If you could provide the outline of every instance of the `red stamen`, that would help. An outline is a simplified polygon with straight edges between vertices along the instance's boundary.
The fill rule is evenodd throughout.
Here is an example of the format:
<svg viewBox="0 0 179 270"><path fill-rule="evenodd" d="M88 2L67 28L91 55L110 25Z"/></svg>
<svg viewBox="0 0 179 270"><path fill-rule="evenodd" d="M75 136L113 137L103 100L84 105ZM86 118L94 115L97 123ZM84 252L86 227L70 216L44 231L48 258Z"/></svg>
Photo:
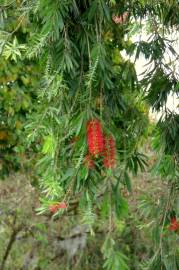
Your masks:
<svg viewBox="0 0 179 270"><path fill-rule="evenodd" d="M91 120L87 123L87 140L89 152L91 155L95 156L99 154L103 151L104 144L103 140L103 136L101 124L99 120L95 119Z"/></svg>
<svg viewBox="0 0 179 270"><path fill-rule="evenodd" d="M66 209L67 207L66 203L64 202L59 202L59 203L52 205L49 206L49 208L50 212L55 213L60 209Z"/></svg>
<svg viewBox="0 0 179 270"><path fill-rule="evenodd" d="M175 216L174 218L172 218L169 226L169 230L172 231L177 231L179 228L179 221L178 223Z"/></svg>

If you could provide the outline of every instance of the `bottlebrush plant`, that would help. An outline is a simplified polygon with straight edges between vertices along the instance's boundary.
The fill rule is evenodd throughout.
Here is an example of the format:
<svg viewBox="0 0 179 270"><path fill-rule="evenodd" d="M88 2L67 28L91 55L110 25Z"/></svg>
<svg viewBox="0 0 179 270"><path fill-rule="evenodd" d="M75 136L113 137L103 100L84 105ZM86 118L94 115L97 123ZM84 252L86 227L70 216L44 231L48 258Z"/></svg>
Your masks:
<svg viewBox="0 0 179 270"><path fill-rule="evenodd" d="M102 129L100 121L96 119L91 119L93 120L89 120L87 124L87 140L89 153L93 156L95 156L101 154L103 150L104 144L103 132Z"/></svg>
<svg viewBox="0 0 179 270"><path fill-rule="evenodd" d="M105 136L104 139L104 143L103 156L104 156L103 160L103 164L105 168L114 168L116 165L116 146L115 141L112 135L108 136Z"/></svg>
<svg viewBox="0 0 179 270"><path fill-rule="evenodd" d="M38 89L37 107L33 104L26 128L28 145L34 145L37 141L44 142L45 147L38 147L38 159L36 170L40 189L47 202L57 201L64 196L68 197L69 204L73 205L72 211L78 211L83 212L83 217L76 221L91 225L97 230L97 224L105 223L104 231L108 238L112 238L113 230L119 226L113 215L121 219L121 213L127 213L127 204L121 194L121 185L130 188L129 172L137 172L139 168L144 169L144 155L139 154L139 149L147 133L148 123L148 107L144 104L144 95L151 106L158 110L166 105L167 97L171 93L177 91L177 81L171 66L163 62L167 49L174 53L173 44L165 35L171 25L175 28L178 21L178 4L173 1L155 3L142 1L108 1L104 0L84 1L76 1L40 0L38 4L34 1L17 1L21 7L16 10L18 18L20 9L24 11L23 18L11 32L2 42L6 56L15 52L18 56L20 44L14 47L13 40L18 27L26 23L32 25L32 32L20 43L25 43L22 59L37 59L42 67L42 78ZM146 70L143 80L139 84L134 65L130 60L123 59L121 55L123 50L131 57L134 52L136 60L142 53L153 65L153 70ZM104 267L108 269L128 269L123 259L115 249L112 243L110 248L108 244L103 251L105 262ZM170 138L172 143L167 144L167 148L173 146L177 157L177 139L178 115L174 118L171 112L171 118L162 123L162 127L165 131L163 137ZM104 155L104 137L99 119L103 122L106 133L111 133L115 136L120 162L116 168L117 174L103 172L104 166L112 168L116 165L115 148L112 144ZM146 17L151 19L147 21L147 31L151 32L150 39L144 42L142 40L132 43L131 32L138 31L138 21L146 21ZM87 170L83 164L85 153L89 153L95 161L96 170ZM112 18L112 14L119 14L129 9L131 20L127 20L127 15L117 18ZM70 146L69 140L72 136L80 138ZM161 246L161 240L160 245L157 249L157 254L161 250L160 262L164 252ZM2 31L3 35L10 29ZM95 100L100 100L97 106ZM168 209L169 203L163 209ZM86 127L86 120L90 120ZM95 209L97 204L100 209ZM139 27L143 28L143 22ZM164 268L160 264L159 269ZM173 17L168 15L173 13Z"/></svg>

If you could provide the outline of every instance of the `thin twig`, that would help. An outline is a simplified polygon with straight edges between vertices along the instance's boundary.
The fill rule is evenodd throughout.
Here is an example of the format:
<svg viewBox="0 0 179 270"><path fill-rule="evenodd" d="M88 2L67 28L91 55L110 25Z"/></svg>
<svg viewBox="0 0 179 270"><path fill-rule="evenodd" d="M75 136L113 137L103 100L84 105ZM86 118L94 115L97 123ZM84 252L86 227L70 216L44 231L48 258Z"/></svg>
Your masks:
<svg viewBox="0 0 179 270"><path fill-rule="evenodd" d="M4 270L5 264L7 260L13 245L16 239L17 234L21 231L22 227L23 226L19 226L16 228L14 228L11 235L7 246L5 252L0 266L0 270ZM13 222L14 227L16 223L16 214L15 214Z"/></svg>

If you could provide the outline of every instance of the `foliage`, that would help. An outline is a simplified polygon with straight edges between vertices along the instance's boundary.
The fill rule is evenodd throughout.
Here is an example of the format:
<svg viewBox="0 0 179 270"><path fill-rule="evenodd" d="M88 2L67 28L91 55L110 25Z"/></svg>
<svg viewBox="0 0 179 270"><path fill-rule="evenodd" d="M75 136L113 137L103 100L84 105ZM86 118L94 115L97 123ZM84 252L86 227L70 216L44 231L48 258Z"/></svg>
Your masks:
<svg viewBox="0 0 179 270"><path fill-rule="evenodd" d="M128 217L128 205L122 194L123 187L127 187L128 191L132 190L130 175L136 175L139 169L143 171L147 163L144 154L139 151L148 133L148 108L145 101L156 111L165 108L168 96L172 93L178 94L178 75L172 65L172 60L168 64L164 60L168 49L176 60L178 56L173 47L173 41L167 38L174 28L178 28L178 9L177 1L167 1L161 0L156 3L152 1L108 1L98 0L90 1L69 0L60 2L56 0L33 0L12 2L2 4L1 50L3 59L7 59L10 66L33 64L33 69L40 63L41 81L27 83L32 76L25 73L26 80L21 79L21 74L15 81L11 80L13 88L4 91L2 110L5 120L10 113L13 123L20 117L26 118L28 111L28 120L21 134L25 135L22 145L26 145L27 152L35 146L38 151L36 169L38 180L37 186L41 192L41 205L38 210L40 215L48 212L50 206L59 202L64 202L68 205L68 209L60 209L55 213L54 218L61 218L70 212L80 214L82 223L89 226L90 233L94 235L95 221L107 224L107 238L102 250L105 261L103 266L107 269L128 269L126 257L115 245L113 234L116 230L118 220ZM178 115L172 112L167 112L158 122L156 144L162 147L157 149L161 153L162 157L155 170L168 179L169 195L161 195L158 206L144 198L140 207L148 219L152 217L151 225L155 243L153 252L154 256L147 263L147 269L177 269L176 250L171 253L172 263L167 255L169 248L167 241L163 241L161 236L167 223L168 211L172 211L176 196L178 176ZM116 167L107 169L103 164L103 154L98 153L92 157L94 162L94 169L85 165L84 159L88 153L87 132L86 125L91 119L97 119L102 127L103 134L114 138L116 147ZM129 56L135 55L135 60L143 53L151 68L147 69L143 74L144 78L139 82L136 75L135 66L130 60L125 60L120 53L124 49ZM132 42L130 38L135 29L146 30L150 35L147 41ZM19 109L14 109L11 104L17 102L16 94L25 86ZM112 20L113 15L123 16L126 11L128 15L125 20L118 23ZM7 140L8 134L6 130L2 129L1 137L3 141ZM7 22L6 15L9 19L14 12L15 19L15 27L13 21ZM9 78L2 87L8 88ZM31 96L25 93L30 87ZM11 143L14 152L14 146L18 141ZM12 91L15 84L18 91ZM144 25L138 21L147 21ZM164 165L170 160L167 167ZM171 168L176 168L174 173ZM175 238L172 243L177 243ZM38 87L38 99L36 96Z"/></svg>
<svg viewBox="0 0 179 270"><path fill-rule="evenodd" d="M20 43L25 41L31 30L24 21L19 30L19 27L15 33L17 35L8 36L8 41L4 44L1 58L0 75L0 89L1 87L0 96L0 147L1 151L0 160L0 176L5 177L11 170L18 170L23 167L26 159L24 144L24 128L23 126L27 119L27 117L35 108L37 97L38 80L40 77L40 67L35 61L23 60L22 62L22 56L26 45ZM5 31L13 31L18 22L18 18L16 14L14 14L14 9L2 9L0 29L2 35L0 39L3 44L3 40Z"/></svg>

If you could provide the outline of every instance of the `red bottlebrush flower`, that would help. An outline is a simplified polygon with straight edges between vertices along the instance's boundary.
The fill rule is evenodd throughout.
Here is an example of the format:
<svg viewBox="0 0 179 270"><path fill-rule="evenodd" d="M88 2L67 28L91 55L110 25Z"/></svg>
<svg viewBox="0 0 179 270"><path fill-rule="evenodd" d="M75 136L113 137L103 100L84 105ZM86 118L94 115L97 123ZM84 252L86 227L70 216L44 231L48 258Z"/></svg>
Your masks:
<svg viewBox="0 0 179 270"><path fill-rule="evenodd" d="M56 205L50 205L49 208L50 212L55 213L56 213L58 209Z"/></svg>
<svg viewBox="0 0 179 270"><path fill-rule="evenodd" d="M89 152L91 155L95 156L99 154L103 151L104 144L103 140L103 136L101 124L99 120L95 119L88 121L87 126L87 140Z"/></svg>
<svg viewBox="0 0 179 270"><path fill-rule="evenodd" d="M109 168L114 168L116 165L116 146L115 141L113 137L114 136L108 136L110 137L105 137L104 140L104 149L103 153L104 157L103 161L104 167Z"/></svg>
<svg viewBox="0 0 179 270"><path fill-rule="evenodd" d="M67 208L67 204L64 202L60 202L58 205L58 209L66 209Z"/></svg>
<svg viewBox="0 0 179 270"><path fill-rule="evenodd" d="M60 209L66 209L67 207L66 203L65 202L61 202L53 205L50 205L49 208L50 212L55 213Z"/></svg>
<svg viewBox="0 0 179 270"><path fill-rule="evenodd" d="M95 164L94 165L94 160L92 160L91 156L88 154L87 154L84 159L84 163L87 168L92 169L94 168Z"/></svg>
<svg viewBox="0 0 179 270"><path fill-rule="evenodd" d="M115 14L112 18L112 19L116 24L120 24L125 23L129 14L128 12L124 12L123 14L119 16L115 16Z"/></svg>
<svg viewBox="0 0 179 270"><path fill-rule="evenodd" d="M172 218L170 223L169 230L172 231L177 231L179 228L179 221L178 223L175 216L174 218Z"/></svg>

